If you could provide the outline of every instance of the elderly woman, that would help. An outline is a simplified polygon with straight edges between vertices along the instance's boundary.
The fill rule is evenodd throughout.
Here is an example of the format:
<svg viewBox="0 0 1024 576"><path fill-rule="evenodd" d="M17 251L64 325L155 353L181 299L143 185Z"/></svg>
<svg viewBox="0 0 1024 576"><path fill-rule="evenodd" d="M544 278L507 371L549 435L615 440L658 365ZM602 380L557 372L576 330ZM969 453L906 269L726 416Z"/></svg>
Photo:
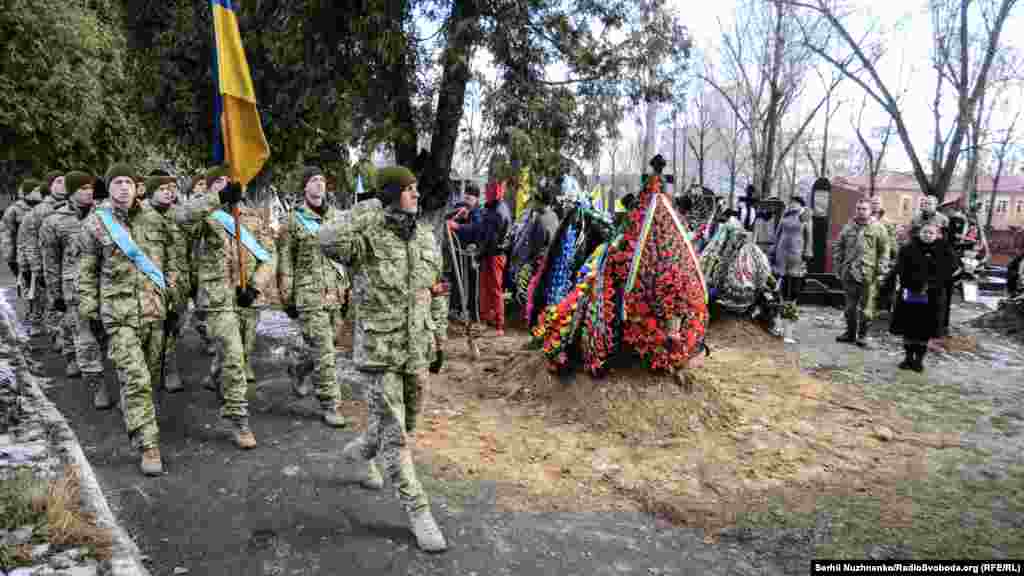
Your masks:
<svg viewBox="0 0 1024 576"><path fill-rule="evenodd" d="M782 299L788 301L795 301L801 292L804 279L807 272L807 262L811 260L813 252L812 231L810 212L806 209L804 200L797 196L793 196L779 223L776 233L776 242L773 247L771 257L773 271L777 277L782 278Z"/></svg>
<svg viewBox="0 0 1024 576"><path fill-rule="evenodd" d="M906 356L898 367L923 372L923 359L927 351L928 340L940 336L946 301L949 297L948 288L955 266L955 255L947 242L940 238L940 228L935 222L922 225L917 236L900 249L895 270L901 288L898 295L891 325L891 332L903 335Z"/></svg>

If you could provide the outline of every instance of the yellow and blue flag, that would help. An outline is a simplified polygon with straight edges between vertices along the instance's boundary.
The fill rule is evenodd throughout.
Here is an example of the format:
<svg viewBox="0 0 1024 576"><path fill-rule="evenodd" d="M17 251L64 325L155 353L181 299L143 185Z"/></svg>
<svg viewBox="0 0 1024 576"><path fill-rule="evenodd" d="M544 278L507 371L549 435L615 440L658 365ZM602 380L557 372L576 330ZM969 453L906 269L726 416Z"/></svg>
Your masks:
<svg viewBox="0 0 1024 576"><path fill-rule="evenodd" d="M242 44L237 18L238 0L211 0L214 30L214 54L213 58L214 76L216 83L214 157L218 164L228 164L234 178L244 185L253 179L261 170L270 153L256 106L256 98L249 67Z"/></svg>

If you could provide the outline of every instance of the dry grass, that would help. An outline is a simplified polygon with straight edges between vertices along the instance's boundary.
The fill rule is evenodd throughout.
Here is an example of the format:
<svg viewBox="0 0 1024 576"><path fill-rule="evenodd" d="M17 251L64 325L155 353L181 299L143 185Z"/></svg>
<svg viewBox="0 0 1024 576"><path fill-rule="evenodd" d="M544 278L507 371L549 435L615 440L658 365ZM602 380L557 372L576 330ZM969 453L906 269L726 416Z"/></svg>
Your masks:
<svg viewBox="0 0 1024 576"><path fill-rule="evenodd" d="M113 543L110 531L97 526L93 515L81 509L80 494L80 477L78 467L66 466L62 475L48 483L25 474L5 482L0 487L0 507L3 529L12 530L25 526L34 526L33 541L46 542L56 548L85 547L100 561L110 558ZM0 547L0 568L32 562L31 545Z"/></svg>
<svg viewBox="0 0 1024 576"><path fill-rule="evenodd" d="M673 378L632 369L614 371L599 381L579 372L568 385L548 372L540 353L520 350L526 339L523 334L481 339L481 361L469 362L463 342L449 341L449 364L443 377L433 379L424 418L417 432L418 458L428 463L436 475L449 480L489 480L497 482L499 502L512 510L643 510L676 523L700 527L712 532L733 522L738 515L766 504L770 498L782 496L793 509L812 510L820 495L865 493L892 496L892 524L905 524L906 503L897 501L891 486L925 475L923 460L926 450L956 445L957 440L909 434L910 425L886 408L848 395L840 385L802 373L775 338L765 334L762 346L748 344L761 328L734 323L716 330L713 355L688 374L694 391L684 391Z"/></svg>

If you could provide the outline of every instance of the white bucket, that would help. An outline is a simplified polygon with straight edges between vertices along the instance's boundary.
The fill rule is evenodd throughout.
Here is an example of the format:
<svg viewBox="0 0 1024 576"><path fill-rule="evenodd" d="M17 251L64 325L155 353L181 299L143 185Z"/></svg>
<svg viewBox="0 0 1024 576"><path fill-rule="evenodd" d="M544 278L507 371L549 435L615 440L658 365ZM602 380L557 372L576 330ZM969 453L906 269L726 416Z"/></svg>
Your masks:
<svg viewBox="0 0 1024 576"><path fill-rule="evenodd" d="M963 286L963 290L964 300L967 302L976 302L978 298L978 287L977 283L973 282L969 282L965 281L962 286Z"/></svg>

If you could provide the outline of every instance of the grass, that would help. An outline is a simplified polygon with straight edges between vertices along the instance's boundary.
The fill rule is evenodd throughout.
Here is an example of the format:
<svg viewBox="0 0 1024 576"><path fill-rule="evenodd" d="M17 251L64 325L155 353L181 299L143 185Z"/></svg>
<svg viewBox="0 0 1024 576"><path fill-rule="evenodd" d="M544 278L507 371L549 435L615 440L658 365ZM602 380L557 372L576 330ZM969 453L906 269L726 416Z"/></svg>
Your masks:
<svg viewBox="0 0 1024 576"><path fill-rule="evenodd" d="M27 526L34 527L30 543L18 546L0 545L0 568L7 570L17 566L30 565L32 560L31 545L47 543L55 550L77 547L85 548L88 555L104 561L111 556L112 536L108 530L96 526L93 516L80 508L80 477L77 467L67 466L59 477L50 481L40 479L26 471L19 471L14 478L0 482L0 528L11 531Z"/></svg>

